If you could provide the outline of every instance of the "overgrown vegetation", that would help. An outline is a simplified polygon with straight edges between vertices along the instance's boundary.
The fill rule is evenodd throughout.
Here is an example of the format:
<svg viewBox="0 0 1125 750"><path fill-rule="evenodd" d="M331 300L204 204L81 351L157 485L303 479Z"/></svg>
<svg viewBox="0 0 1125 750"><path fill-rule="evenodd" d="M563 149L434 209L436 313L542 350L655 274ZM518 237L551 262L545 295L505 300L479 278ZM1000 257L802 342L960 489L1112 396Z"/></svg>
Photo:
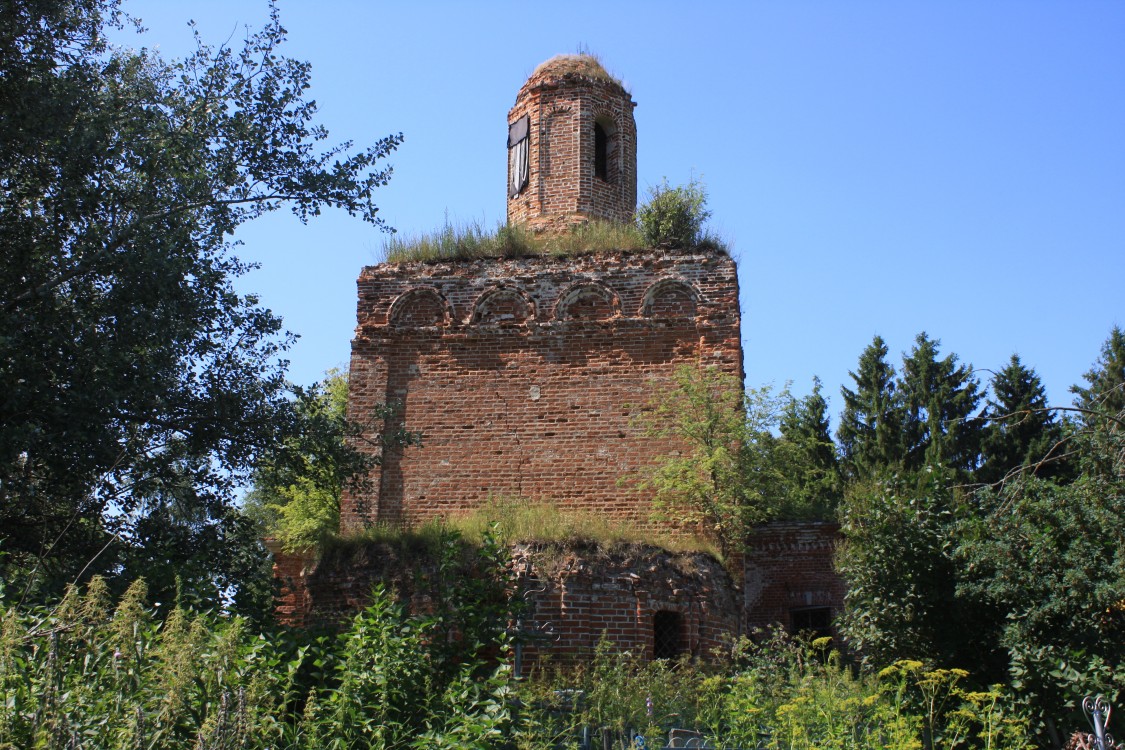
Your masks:
<svg viewBox="0 0 1125 750"><path fill-rule="evenodd" d="M0 534L0 748L317 748L550 747L590 728L659 736L672 724L689 725L716 742L780 748L998 748L1060 745L1081 695L1100 691L1120 707L1125 687L1125 333L1115 327L1070 408L1050 409L1037 375L1014 357L985 390L973 369L921 333L897 371L879 337L862 354L845 397L835 450L820 390L803 399L752 389L705 367L680 371L676 388L652 407L654 435L680 438L687 448L643 478L665 516L735 552L762 519L839 517L846 538L838 562L850 588L840 624L855 663L778 638L738 646L711 665L652 663L603 647L587 666L542 670L529 683L514 683L507 661L510 623L519 612L521 593L503 574L502 547L494 536L469 544L443 526L333 540L342 483L367 466L341 449L349 432L337 383L293 394L280 359L291 339L254 296L235 293L234 280L250 268L232 253L231 234L243 223L286 205L301 221L333 206L380 225L372 193L391 176L380 163L402 140L390 135L365 150L322 146L306 65L277 53L285 35L276 12L237 49L204 45L183 61L108 46L105 31L126 21L116 0L12 1L0 17L0 251ZM234 613L265 615L271 603L267 562L250 518L233 503L236 487L254 476L258 519L295 547L320 542L328 555L379 537L429 557L439 570L427 611L407 611L388 590L375 590L368 607L337 634L266 630ZM694 180L685 187L655 187L634 226L586 223L560 235L471 225L389 243L388 261L620 252L656 247L723 248L706 230L706 191ZM498 503L477 516L450 520L475 535L495 511L505 540L631 542L636 532L542 506ZM661 538L644 530L645 542L696 544L688 537Z"/></svg>
<svg viewBox="0 0 1125 750"><path fill-rule="evenodd" d="M494 499L485 505L468 514L451 517L446 523L467 538L476 538L490 530L507 543L551 543L574 544L591 543L604 548L630 544L646 544L674 552L703 552L722 559L714 540L705 535L678 533L666 527L649 523L630 524L600 513L562 508L555 504L514 499Z"/></svg>
<svg viewBox="0 0 1125 750"><path fill-rule="evenodd" d="M806 643L777 632L757 634L758 641L742 640L707 664L658 660L650 663L633 654L613 651L603 642L591 662L565 669L544 667L523 688L536 699L525 730L533 740L524 747L544 748L575 739L586 727L608 730L617 747L640 747L629 742L640 734L651 747L676 728L694 730L697 744L705 738L713 747L799 749L1022 748L1028 745L1024 722L1001 688L973 689L970 675L962 670L937 669L906 659L873 673L856 675L824 641Z"/></svg>
<svg viewBox="0 0 1125 750"><path fill-rule="evenodd" d="M401 448L420 443L421 435L399 427L386 428L388 420L398 414L394 405L377 405L366 415L367 423L361 424L347 420L348 373L334 369L327 372L323 380L307 388L294 387L293 413L301 427L260 453L252 478L253 486L245 498L243 509L246 516L256 522L260 535L279 541L289 551L306 550L322 545L339 531L340 501L345 488L351 486L358 494L367 491L367 471L381 463L385 448Z"/></svg>
<svg viewBox="0 0 1125 750"><path fill-rule="evenodd" d="M474 222L458 226L448 222L437 232L420 233L404 238L396 234L387 238L383 249L385 263L434 262L445 260L465 260L481 258L511 258L549 256L567 256L636 251L646 247L642 235L635 226L601 221L589 221L560 232L536 232L522 225L500 225L492 232Z"/></svg>
<svg viewBox="0 0 1125 750"><path fill-rule="evenodd" d="M1058 747L1065 738L1063 726L1078 726L1077 708L1083 695L1101 692L1118 704L1125 695L1125 514L1125 389L1125 333L1114 327L1073 408L1048 409L1040 378L1016 358L995 374L987 394L970 367L939 351L939 342L921 333L898 370L887 362L887 345L878 336L860 357L853 389L845 387L838 453L829 433L825 404L818 389L801 401L760 389L742 389L734 378L709 368L681 368L674 387L657 398L643 420L656 437L678 439L684 447L655 463L640 487L653 495L659 514L676 523L702 529L728 551L744 542L752 525L768 519L837 516L844 535L836 563L847 584L845 608L835 621L854 658L869 669L908 658L967 669L989 683L1006 683L1025 711L1038 744Z"/></svg>
<svg viewBox="0 0 1125 750"><path fill-rule="evenodd" d="M707 195L705 187L700 180L693 178L685 185L671 187L665 177L660 185L650 188L648 199L638 210L637 219L645 241L651 247L689 248L703 245L710 246L720 244L717 239L705 231L705 226L712 213L707 209Z"/></svg>
<svg viewBox="0 0 1125 750"><path fill-rule="evenodd" d="M284 56L285 31L274 7L263 25L235 46L198 44L183 60L166 60L153 50L108 45L107 35L127 22L117 0L9 0L0 14L0 393L0 533L3 537L0 577L24 582L28 596L57 596L68 582L104 572L119 593L142 571L164 599L178 590L204 604L262 612L270 605L269 560L235 501L263 449L302 430L284 378L283 353L292 340L277 317L253 295L239 293L234 282L252 267L236 257L231 239L238 226L285 207L301 222L334 207L381 226L373 195L391 177L382 160L402 142L399 134L382 138L366 149L328 144L309 93L310 66Z"/></svg>
<svg viewBox="0 0 1125 750"><path fill-rule="evenodd" d="M636 490L652 495L655 519L714 538L724 557L742 550L752 527L773 519L832 519L839 496L839 471L828 430L826 404L816 387L809 397L795 400L786 389L776 393L770 387L744 388L737 378L714 367L699 368L685 365L675 370L673 387L654 398L638 420L652 437L681 441L683 449L662 457L636 479Z"/></svg>
<svg viewBox="0 0 1125 750"><path fill-rule="evenodd" d="M694 248L727 251L724 243L704 228L710 213L706 208L706 192L702 183L694 178L687 186L670 187L666 180L650 191L649 200L639 209L636 224L592 220L580 222L561 230L538 232L526 226L499 224L492 232L477 222L456 225L448 221L436 232L423 232L408 236L390 235L383 246L383 262L393 263L550 256L558 257L636 251L648 248Z"/></svg>
<svg viewBox="0 0 1125 750"><path fill-rule="evenodd" d="M1125 333L1114 327L1073 408L1049 409L1037 375L1015 358L993 377L991 397L979 412L982 393L971 367L957 364L955 355L937 356L937 342L921 334L904 360L901 378L886 361L886 345L877 337L860 358L855 391L845 389L845 408L839 432L850 483L842 505L844 543L837 563L849 586L840 630L860 657L872 665L910 656L970 668L986 680L1007 683L1027 711L1038 743L1058 747L1080 719L1077 708L1083 695L1101 692L1117 705L1125 695L1125 502L1125 414L1121 383L1125 381ZM1057 419L1057 413L1078 414L1078 419ZM1071 712L1060 727L1060 706Z"/></svg>
<svg viewBox="0 0 1125 750"><path fill-rule="evenodd" d="M448 584L434 589L431 612L409 614L391 592L376 588L368 605L339 634L319 635L297 631L255 632L246 620L195 612L165 603L157 609L145 607L145 586L136 582L115 607L102 579L95 578L83 594L73 589L52 607L19 608L0 602L0 748L186 749L300 748L487 747L510 722L508 667L488 657L504 647L508 608L495 545L477 545L483 577L435 577ZM439 567L450 568L458 540L449 534L440 546Z"/></svg>
<svg viewBox="0 0 1125 750"><path fill-rule="evenodd" d="M369 605L338 633L318 635L296 631L256 632L246 621L203 614L174 606L162 613L146 606L143 586L136 583L116 605L98 578L81 594L74 589L52 607L18 608L0 600L0 747L194 750L362 748L574 748L582 737L614 737L618 747L639 747L638 734L652 747L673 728L692 729L718 746L788 750L819 748L931 748L1004 750L1027 747L1026 723L1001 688L973 689L971 674L903 660L875 673L857 675L822 643L807 645L778 634L742 641L708 663L645 661L635 654L616 652L604 641L589 662L563 669L544 662L525 680L515 680L508 660L511 644L505 628L518 599L502 575L494 544L481 545L481 576L455 579L433 592L431 612L408 612L387 590L375 589Z"/></svg>

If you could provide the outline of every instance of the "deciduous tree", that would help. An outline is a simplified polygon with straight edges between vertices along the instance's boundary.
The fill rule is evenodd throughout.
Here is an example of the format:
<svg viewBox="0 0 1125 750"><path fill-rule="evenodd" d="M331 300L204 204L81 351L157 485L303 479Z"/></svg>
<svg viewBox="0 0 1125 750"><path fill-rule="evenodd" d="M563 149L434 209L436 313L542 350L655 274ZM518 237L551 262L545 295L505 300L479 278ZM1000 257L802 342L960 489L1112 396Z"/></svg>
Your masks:
<svg viewBox="0 0 1125 750"><path fill-rule="evenodd" d="M982 663L995 662L997 654L1006 672L985 675L994 680L1007 679L1038 720L1040 731L1050 735L1056 745L1061 738L1049 720L1070 708L1072 727L1081 719L1076 709L1084 695L1102 692L1117 706L1125 695L1125 515L1125 486L1121 479L1087 474L1068 484L1028 476L1006 483L1001 489L978 492L971 513L965 514L954 535L959 571L959 597L978 611L993 613L990 621L979 621L978 633L987 634L992 647L979 649ZM1094 452L1121 450L1102 439Z"/></svg>
<svg viewBox="0 0 1125 750"><path fill-rule="evenodd" d="M781 492L782 475L775 459L773 431L788 395L775 396L769 387L744 392L737 378L713 368L683 366L676 370L674 387L657 398L642 422L651 436L677 441L682 447L660 458L641 479L641 489L653 493L655 509L662 518L699 529L716 540L724 554L741 551L750 527L767 519Z"/></svg>
<svg viewBox="0 0 1125 750"><path fill-rule="evenodd" d="M955 567L948 551L954 504L947 476L942 471L928 471L920 476L899 476L859 481L850 487L840 510L844 541L837 555L836 566L847 583L844 614L838 625L848 643L871 665L884 665L903 658L921 658L962 667L955 659L959 637L963 635L954 616Z"/></svg>
<svg viewBox="0 0 1125 750"><path fill-rule="evenodd" d="M379 162L400 143L400 136L385 137L370 148L321 147L327 132L315 123L316 105L307 98L310 65L284 57L278 48L286 37L275 8L262 31L249 33L239 49L204 45L182 61L166 61L154 52L111 47L105 30L123 23L117 0L12 0L0 15L0 437L0 521L7 562L59 580L120 567L113 550L143 541L139 525L163 516L189 533L168 552L169 559L203 551L214 527L230 517L234 487L245 481L258 453L296 423L286 392L281 355L289 340L278 319L253 296L236 293L232 281L251 268L232 253L231 234L243 223L286 205L303 221L333 206L379 225L373 194L391 175Z"/></svg>
<svg viewBox="0 0 1125 750"><path fill-rule="evenodd" d="M339 529L340 500L349 483L361 492L368 468L381 462L382 450L388 444L398 447L420 443L420 434L400 430L380 436L374 451L358 450L355 444L366 430L347 419L348 373L335 369L327 372L324 379L310 387L296 389L295 411L300 421L300 428L265 452L255 469L253 489L246 498L246 510L258 523L263 533L280 541L289 549L314 548ZM382 405L372 410L371 418L382 422L395 408Z"/></svg>

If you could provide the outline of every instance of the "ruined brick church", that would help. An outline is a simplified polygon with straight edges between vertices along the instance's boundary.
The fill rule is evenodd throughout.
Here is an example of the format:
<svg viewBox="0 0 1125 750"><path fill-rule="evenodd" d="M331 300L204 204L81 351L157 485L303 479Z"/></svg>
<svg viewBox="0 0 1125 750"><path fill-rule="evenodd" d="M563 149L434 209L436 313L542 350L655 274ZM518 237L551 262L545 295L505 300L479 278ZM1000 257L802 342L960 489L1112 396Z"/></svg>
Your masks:
<svg viewBox="0 0 1125 750"><path fill-rule="evenodd" d="M643 526L651 522L651 498L621 483L678 446L638 428L637 411L668 385L679 366L715 367L742 380L742 359L738 281L734 261L720 249L653 249L617 253L387 263L363 269L358 281L357 325L351 354L349 417L367 425L378 404L397 403L397 414L373 426L363 443L377 444L379 433L402 426L423 433L423 447L387 450L363 489L346 495L341 505L341 530L359 529L375 523L412 524L468 512L498 497L548 503ZM728 636L775 621L792 628L827 628L842 599L842 585L830 566L837 528L830 524L772 524L758 530L738 581L705 554L688 562L662 550L625 550L592 563L577 553L552 571L534 571L534 558L516 549L514 565L538 582L534 616L553 636L541 649L576 653L592 648L601 637L654 656L707 652ZM632 96L593 57L567 54L541 64L522 87L507 118L507 218L536 232L560 232L589 221L632 222L637 201L637 135ZM288 588L278 610L292 622L359 606L379 566L341 568L278 556L277 567Z"/></svg>

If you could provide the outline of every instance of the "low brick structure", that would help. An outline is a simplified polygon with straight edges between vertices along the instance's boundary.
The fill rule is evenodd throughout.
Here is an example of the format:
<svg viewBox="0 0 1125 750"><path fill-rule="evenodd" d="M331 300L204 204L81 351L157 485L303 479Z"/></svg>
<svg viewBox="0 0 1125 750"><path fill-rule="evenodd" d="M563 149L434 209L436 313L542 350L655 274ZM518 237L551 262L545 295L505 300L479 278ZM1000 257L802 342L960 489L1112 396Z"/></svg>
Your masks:
<svg viewBox="0 0 1125 750"><path fill-rule="evenodd" d="M621 544L606 548L587 543L512 546L510 572L512 590L527 602L527 611L519 629L526 673L544 656L553 664L590 656L603 639L614 649L627 650L648 657L706 656L740 633L741 598L727 571L706 553L672 553L649 545ZM275 571L284 581L277 611L281 622L297 626L339 626L365 606L375 585L383 585L414 611L428 611L433 590L427 582L437 574L437 560L425 553L408 554L388 543L369 542L336 549L322 559L275 551ZM466 550L463 565L449 575L474 576L474 556Z"/></svg>
<svg viewBox="0 0 1125 750"><path fill-rule="evenodd" d="M538 656L549 655L552 662L591 655L602 639L616 649L633 651L647 658L705 657L728 643L740 633L740 597L727 571L712 556L702 553L673 553L648 545L619 545L604 551L591 545L550 546L546 550L523 544L513 549L513 566L521 575L522 587L530 592L531 612L522 629L528 644L526 663L533 663Z"/></svg>
<svg viewBox="0 0 1125 750"><path fill-rule="evenodd" d="M749 629L766 627L779 624L791 632L811 631L818 635L836 635L831 622L842 610L845 591L844 582L834 569L833 558L840 539L838 524L823 522L778 522L761 526L752 534L743 567L744 622Z"/></svg>
<svg viewBox="0 0 1125 750"><path fill-rule="evenodd" d="M307 576L315 568L316 558L311 552L306 553L286 551L282 545L271 539L266 539L265 543L273 559L273 577L277 585L275 598L274 611L278 621L286 625L299 626L305 625L312 611Z"/></svg>

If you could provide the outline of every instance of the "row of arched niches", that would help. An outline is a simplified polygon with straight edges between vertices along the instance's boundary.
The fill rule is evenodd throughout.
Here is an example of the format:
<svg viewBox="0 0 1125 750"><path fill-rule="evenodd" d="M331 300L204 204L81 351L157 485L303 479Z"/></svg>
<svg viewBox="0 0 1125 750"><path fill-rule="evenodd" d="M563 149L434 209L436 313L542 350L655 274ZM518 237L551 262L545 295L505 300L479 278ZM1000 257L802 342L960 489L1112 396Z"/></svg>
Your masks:
<svg viewBox="0 0 1125 750"><path fill-rule="evenodd" d="M415 287L401 294L391 305L387 320L389 325L399 327L438 327L450 325L455 322L472 325L490 325L579 320L593 321L624 317L660 319L694 318L699 304L704 300L694 285L682 280L666 278L653 283L645 292L637 310L623 310L620 296L608 285L595 281L585 281L574 284L563 291L552 306L541 311L533 297L520 287L510 284L497 285L482 292L471 305L471 314L456 317L449 302L437 288L429 286Z"/></svg>

